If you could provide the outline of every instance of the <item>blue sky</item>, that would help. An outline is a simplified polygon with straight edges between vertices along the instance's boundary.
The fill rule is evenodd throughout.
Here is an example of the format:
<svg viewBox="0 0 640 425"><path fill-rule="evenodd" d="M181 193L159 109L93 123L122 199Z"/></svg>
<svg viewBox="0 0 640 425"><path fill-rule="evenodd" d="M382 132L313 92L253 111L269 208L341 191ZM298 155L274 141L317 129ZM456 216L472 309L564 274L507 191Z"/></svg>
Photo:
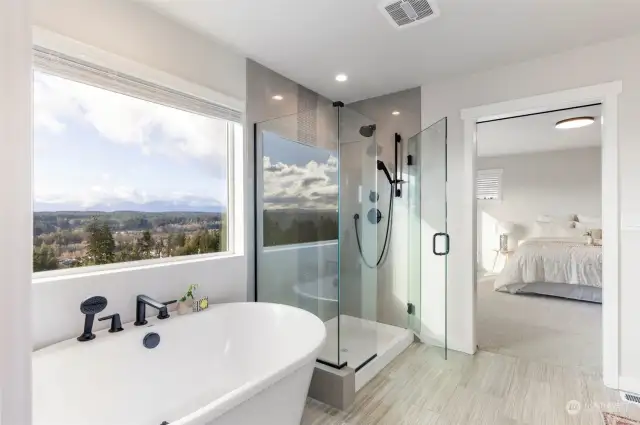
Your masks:
<svg viewBox="0 0 640 425"><path fill-rule="evenodd" d="M207 211L225 208L227 201L226 175L227 153L226 136L227 122L175 109L39 72L34 72L34 210L43 211L99 209L109 211L122 209L143 211L174 210L196 210ZM272 133L265 133L263 142L265 168L263 194L266 208L309 208L332 209L337 207L337 161L335 152L309 146L283 139Z"/></svg>
<svg viewBox="0 0 640 425"><path fill-rule="evenodd" d="M36 72L34 88L34 195L36 209L52 210L59 206L80 210L98 205L112 205L116 210L118 204L125 201L139 204L142 211L149 202L160 201L208 206L220 204L226 205L226 125L224 121L212 119L113 93L97 88Z"/></svg>

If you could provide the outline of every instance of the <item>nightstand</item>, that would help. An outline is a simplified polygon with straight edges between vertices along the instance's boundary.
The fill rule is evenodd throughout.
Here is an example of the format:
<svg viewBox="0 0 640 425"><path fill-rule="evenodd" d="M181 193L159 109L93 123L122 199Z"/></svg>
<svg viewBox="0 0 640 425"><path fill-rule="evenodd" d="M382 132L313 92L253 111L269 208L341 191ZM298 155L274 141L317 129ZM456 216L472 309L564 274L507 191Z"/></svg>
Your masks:
<svg viewBox="0 0 640 425"><path fill-rule="evenodd" d="M494 261L492 269L492 273L495 272L495 268L497 261L498 257L501 255L505 257L505 267L508 262L511 254L515 253L514 252L513 250L509 250L493 249L495 253Z"/></svg>

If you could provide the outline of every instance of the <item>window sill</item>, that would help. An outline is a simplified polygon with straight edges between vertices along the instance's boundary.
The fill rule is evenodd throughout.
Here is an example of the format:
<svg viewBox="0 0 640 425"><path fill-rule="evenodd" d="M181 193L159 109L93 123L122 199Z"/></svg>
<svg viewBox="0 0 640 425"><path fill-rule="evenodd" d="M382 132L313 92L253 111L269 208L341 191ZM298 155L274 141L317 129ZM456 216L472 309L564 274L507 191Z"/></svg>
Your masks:
<svg viewBox="0 0 640 425"><path fill-rule="evenodd" d="M265 252L280 251L294 250L306 248L327 246L336 245L338 244L338 240L326 240L328 241L312 242L303 243L280 245L264 247L263 250Z"/></svg>
<svg viewBox="0 0 640 425"><path fill-rule="evenodd" d="M84 278L103 275L122 273L141 270L171 266L176 266L209 261L216 261L235 258L243 258L244 254L227 252L223 253L219 253L195 255L187 257L174 257L113 264L83 267L61 270L57 270L42 272L32 274L32 284L37 284L55 282L70 279Z"/></svg>

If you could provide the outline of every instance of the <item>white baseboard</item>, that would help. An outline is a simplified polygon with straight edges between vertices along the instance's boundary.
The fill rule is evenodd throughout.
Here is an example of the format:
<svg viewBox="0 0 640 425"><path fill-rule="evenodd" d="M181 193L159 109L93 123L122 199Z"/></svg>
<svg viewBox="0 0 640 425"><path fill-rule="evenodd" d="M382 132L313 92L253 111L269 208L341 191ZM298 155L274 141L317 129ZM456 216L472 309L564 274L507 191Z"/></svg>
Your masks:
<svg viewBox="0 0 640 425"><path fill-rule="evenodd" d="M474 355L478 348L471 345L465 344L460 343L460 341L450 340L447 343L447 349L450 350L460 352L465 354ZM424 344L432 346L444 348L444 345L442 341L431 336L423 334L421 334L420 339Z"/></svg>
<svg viewBox="0 0 640 425"><path fill-rule="evenodd" d="M619 390L635 394L640 395L640 379L620 376L619 381Z"/></svg>

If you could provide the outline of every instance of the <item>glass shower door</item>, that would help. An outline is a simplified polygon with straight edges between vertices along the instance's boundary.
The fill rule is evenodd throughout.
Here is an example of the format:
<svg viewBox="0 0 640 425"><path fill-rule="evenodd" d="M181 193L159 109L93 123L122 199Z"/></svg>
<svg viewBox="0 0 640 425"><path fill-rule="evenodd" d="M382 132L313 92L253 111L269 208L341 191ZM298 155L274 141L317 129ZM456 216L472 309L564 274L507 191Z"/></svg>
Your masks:
<svg viewBox="0 0 640 425"><path fill-rule="evenodd" d="M422 250L421 243L421 159L421 133L407 140L407 195L408 217L408 303L407 307L408 319L408 328L420 337L421 332L421 282L421 254Z"/></svg>
<svg viewBox="0 0 640 425"><path fill-rule="evenodd" d="M409 227L408 249L409 253L408 298L409 327L427 343L444 348L445 358L447 351L447 258L450 242L447 230L447 119L444 118L410 139L407 147L410 163L407 168L408 191Z"/></svg>

